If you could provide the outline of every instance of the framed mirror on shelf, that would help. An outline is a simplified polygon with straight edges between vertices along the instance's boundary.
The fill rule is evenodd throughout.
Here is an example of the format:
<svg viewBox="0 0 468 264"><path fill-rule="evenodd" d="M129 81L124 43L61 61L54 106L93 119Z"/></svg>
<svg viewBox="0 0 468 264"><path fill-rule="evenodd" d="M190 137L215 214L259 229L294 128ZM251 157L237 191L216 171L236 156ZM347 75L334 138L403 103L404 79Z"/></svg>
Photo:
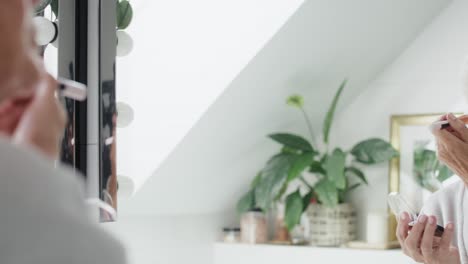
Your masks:
<svg viewBox="0 0 468 264"><path fill-rule="evenodd" d="M438 161L436 150L436 143L434 137L429 129L429 125L445 114L441 113L439 114L392 115L391 121L390 141L393 147L400 152L400 156L390 161L389 174L389 193L394 192L400 193L408 202L414 211L419 212L422 208L425 201L432 193L445 186L457 180L457 179L447 166ZM389 208L389 225L388 235L390 242L396 241L396 231L397 221Z"/></svg>

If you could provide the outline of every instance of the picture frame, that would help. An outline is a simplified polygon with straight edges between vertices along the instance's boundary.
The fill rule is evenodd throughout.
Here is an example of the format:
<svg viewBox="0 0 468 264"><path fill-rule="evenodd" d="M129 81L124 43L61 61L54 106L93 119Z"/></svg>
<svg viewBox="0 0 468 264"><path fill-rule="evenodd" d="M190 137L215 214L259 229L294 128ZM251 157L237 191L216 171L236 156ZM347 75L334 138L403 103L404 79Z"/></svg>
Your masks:
<svg viewBox="0 0 468 264"><path fill-rule="evenodd" d="M415 146L410 146L409 142L415 139L414 133L421 133L422 140L430 136L433 139L428 127L432 123L445 114L446 113L433 113L431 114L420 114L398 115L392 115L390 122L390 142L393 147L400 152L399 157L394 158L390 161L389 168L388 193L396 192L400 193L404 188L408 189L407 185L413 185L413 189L416 184L408 184L408 177L404 178L402 177L402 173L411 174L410 163L412 163L412 157L408 157L409 153L413 153L411 148ZM389 244L394 244L397 240L396 235L397 221L389 207L387 205L389 214L388 225L388 232ZM408 170L409 172L402 171L402 168ZM401 185L405 182L405 186ZM421 203L424 201L418 201ZM413 131L409 133L408 131Z"/></svg>

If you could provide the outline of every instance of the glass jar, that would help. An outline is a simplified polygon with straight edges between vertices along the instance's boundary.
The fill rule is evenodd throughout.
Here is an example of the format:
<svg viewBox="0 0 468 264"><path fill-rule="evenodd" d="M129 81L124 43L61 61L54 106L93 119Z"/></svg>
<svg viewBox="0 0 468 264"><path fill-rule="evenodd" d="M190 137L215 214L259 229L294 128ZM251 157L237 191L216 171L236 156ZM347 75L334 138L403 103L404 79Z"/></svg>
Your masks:
<svg viewBox="0 0 468 264"><path fill-rule="evenodd" d="M227 228L223 228L223 236L222 238L224 243L239 243L240 241L240 237L241 229L237 227L235 228L225 227Z"/></svg>
<svg viewBox="0 0 468 264"><path fill-rule="evenodd" d="M253 209L241 215L241 240L243 243L256 244L266 243L268 239L268 235L267 218L261 209Z"/></svg>
<svg viewBox="0 0 468 264"><path fill-rule="evenodd" d="M290 240L290 235L287 228L286 227L284 219L285 209L285 205L282 203L278 203L276 206L276 210L273 221L274 221L273 226L274 226L273 233L273 241L276 243L285 244L283 243L288 243Z"/></svg>

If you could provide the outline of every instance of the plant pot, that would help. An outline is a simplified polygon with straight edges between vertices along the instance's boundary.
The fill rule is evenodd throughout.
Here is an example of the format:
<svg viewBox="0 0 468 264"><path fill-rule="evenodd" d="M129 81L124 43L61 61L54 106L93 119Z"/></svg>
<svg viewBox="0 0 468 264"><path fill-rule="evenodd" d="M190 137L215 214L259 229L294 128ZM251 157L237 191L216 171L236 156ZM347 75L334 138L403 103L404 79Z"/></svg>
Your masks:
<svg viewBox="0 0 468 264"><path fill-rule="evenodd" d="M242 214L240 223L241 229L241 242L251 244L260 244L268 242L268 235L267 218L265 214L259 209L254 209Z"/></svg>
<svg viewBox="0 0 468 264"><path fill-rule="evenodd" d="M335 207L328 207L318 204L310 204L306 212L308 218L310 223L310 244L314 246L339 246L348 242L356 238L356 212L351 204L340 204Z"/></svg>

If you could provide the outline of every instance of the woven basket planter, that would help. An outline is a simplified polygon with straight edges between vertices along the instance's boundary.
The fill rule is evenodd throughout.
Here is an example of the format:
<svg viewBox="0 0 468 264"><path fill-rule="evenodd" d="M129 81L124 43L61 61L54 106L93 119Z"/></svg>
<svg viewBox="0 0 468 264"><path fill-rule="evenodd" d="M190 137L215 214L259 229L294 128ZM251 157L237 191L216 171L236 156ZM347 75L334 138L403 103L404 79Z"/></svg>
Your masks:
<svg viewBox="0 0 468 264"><path fill-rule="evenodd" d="M306 212L310 223L310 244L314 246L339 246L348 242L356 238L356 212L350 204L341 204L335 207L330 208L319 204L310 204Z"/></svg>

